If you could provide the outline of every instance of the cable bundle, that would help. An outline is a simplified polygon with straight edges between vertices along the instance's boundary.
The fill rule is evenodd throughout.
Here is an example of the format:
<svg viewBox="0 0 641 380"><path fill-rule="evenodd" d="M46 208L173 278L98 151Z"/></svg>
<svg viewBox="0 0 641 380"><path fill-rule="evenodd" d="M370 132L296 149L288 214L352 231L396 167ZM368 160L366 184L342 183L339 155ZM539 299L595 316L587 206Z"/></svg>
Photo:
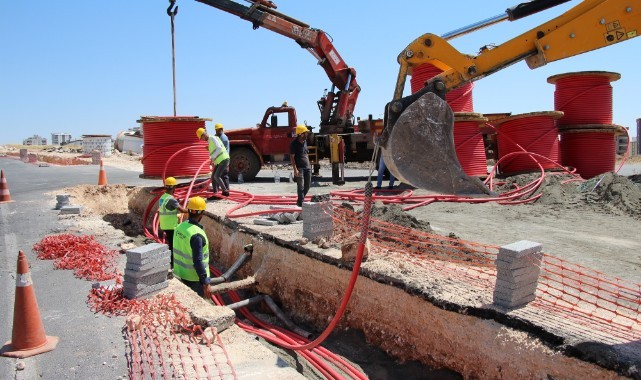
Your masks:
<svg viewBox="0 0 641 380"><path fill-rule="evenodd" d="M454 143L457 156L462 168L467 175L472 176L483 176L487 175L487 164L483 137L480 126L488 120L480 116L480 114L459 114L455 115L454 132Z"/></svg>
<svg viewBox="0 0 641 380"><path fill-rule="evenodd" d="M196 132L197 128L205 128L205 121L210 120L196 117L143 117L138 122L142 124L143 136L143 176L151 178L161 178L168 160L177 151L186 147L194 147L173 158L167 167L165 175L179 177L193 176L204 161L209 160L209 156L206 143L197 139Z"/></svg>
<svg viewBox="0 0 641 380"><path fill-rule="evenodd" d="M446 96L446 100L454 112L473 112L473 100L472 95L473 83L470 82L462 86L447 93ZM425 63L413 69L411 80L410 79L412 93L415 93L423 88L426 81L438 75L444 71L439 68L429 63Z"/></svg>
<svg viewBox="0 0 641 380"><path fill-rule="evenodd" d="M544 170L558 167L556 163L559 159L559 150L558 131L554 121L563 115L559 112L536 112L536 113L516 115L500 121L498 137L498 144L499 158L511 155L498 165L502 174L510 174L539 171L541 166ZM548 159L538 159L534 156L520 154L510 155L515 152L528 152L536 154Z"/></svg>

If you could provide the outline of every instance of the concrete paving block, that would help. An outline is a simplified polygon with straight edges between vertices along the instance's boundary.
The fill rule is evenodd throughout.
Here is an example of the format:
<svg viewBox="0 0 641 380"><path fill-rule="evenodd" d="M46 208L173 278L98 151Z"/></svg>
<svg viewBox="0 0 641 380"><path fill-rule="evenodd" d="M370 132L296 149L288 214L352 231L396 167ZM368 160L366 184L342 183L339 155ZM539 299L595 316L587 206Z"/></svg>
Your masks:
<svg viewBox="0 0 641 380"><path fill-rule="evenodd" d="M498 289L503 289L513 291L524 289L533 289L535 290L538 284L537 278L528 282L521 282L513 283L515 282L504 281L501 279L497 278L495 288Z"/></svg>
<svg viewBox="0 0 641 380"><path fill-rule="evenodd" d="M253 223L257 225L273 226L278 225L278 221L274 220L271 220L263 218L253 219Z"/></svg>
<svg viewBox="0 0 641 380"><path fill-rule="evenodd" d="M162 254L160 259L156 261L152 260L147 262L143 265L132 263L127 262L125 269L137 271L144 271L152 268L159 267L169 267L171 262L171 254Z"/></svg>
<svg viewBox="0 0 641 380"><path fill-rule="evenodd" d="M133 291L130 289L125 288L123 291L123 295L128 299L147 298L152 296L158 293L164 289L168 287L168 281L163 281L165 282L156 285L147 287L143 289L137 291Z"/></svg>
<svg viewBox="0 0 641 380"><path fill-rule="evenodd" d="M148 264L152 262L157 262L164 259L166 257L171 257L171 253L168 249L168 246L165 244L158 244L162 247L153 250L151 255L147 253L142 254L139 252L128 253L133 250L127 250L127 264L143 266ZM164 249L161 248L164 246Z"/></svg>
<svg viewBox="0 0 641 380"><path fill-rule="evenodd" d="M145 258L159 254L163 252L168 251L168 245L159 243L153 243L134 248L126 251L127 259L138 263L142 262Z"/></svg>
<svg viewBox="0 0 641 380"><path fill-rule="evenodd" d="M496 287L493 293L493 297L496 299L498 298L503 300L510 301L520 300L521 299L532 294L535 294L536 290L530 287L516 289L512 290L500 287Z"/></svg>
<svg viewBox="0 0 641 380"><path fill-rule="evenodd" d="M167 263L164 265L154 267L144 270L134 270L125 268L125 276L129 276L131 278L143 278L147 276L152 275L157 273L168 272L171 264Z"/></svg>
<svg viewBox="0 0 641 380"><path fill-rule="evenodd" d="M60 207L60 212L58 213L62 215L65 214L81 214L82 212L82 206L78 206L69 205Z"/></svg>
<svg viewBox="0 0 641 380"><path fill-rule="evenodd" d="M128 295L134 296L151 292L163 289L168 286L168 281L165 281L149 286L145 284L136 284L134 285L130 283L123 283L123 293L127 298L127 294Z"/></svg>
<svg viewBox="0 0 641 380"><path fill-rule="evenodd" d="M531 256L527 256L516 259L513 259L509 261L504 260L500 257L495 260L495 264L498 269L517 269L531 267L536 267L540 266L542 254L534 254Z"/></svg>
<svg viewBox="0 0 641 380"><path fill-rule="evenodd" d="M493 304L500 307L510 309L521 307L526 305L530 302L536 299L536 295L532 294L521 299L513 301L507 301L499 298L495 298Z"/></svg>
<svg viewBox="0 0 641 380"><path fill-rule="evenodd" d="M521 274L523 275L515 276L512 272L501 273L497 272L497 279L507 283L516 284L528 284L533 282L537 282L540 272L539 270L535 270L528 272Z"/></svg>
<svg viewBox="0 0 641 380"><path fill-rule="evenodd" d="M164 270L162 271L143 276L133 275L133 276L125 274L124 279L125 284L129 283L136 284L145 284L151 286L167 280L168 270ZM138 273L137 271L132 273Z"/></svg>
<svg viewBox="0 0 641 380"><path fill-rule="evenodd" d="M542 244L525 240L522 240L499 248L498 256L500 260L510 262L517 259L537 253L542 252Z"/></svg>

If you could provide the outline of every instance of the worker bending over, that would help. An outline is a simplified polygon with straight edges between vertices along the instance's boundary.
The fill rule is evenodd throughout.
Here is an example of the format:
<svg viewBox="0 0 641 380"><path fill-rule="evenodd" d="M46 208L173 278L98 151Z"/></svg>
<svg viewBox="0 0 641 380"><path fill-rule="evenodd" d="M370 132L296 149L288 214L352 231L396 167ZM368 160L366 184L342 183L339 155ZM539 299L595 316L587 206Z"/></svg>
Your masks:
<svg viewBox="0 0 641 380"><path fill-rule="evenodd" d="M215 193L217 192L216 184L222 191L222 196L229 196L229 189L221 177L226 170L229 164L230 158L229 154L220 138L217 136L210 136L204 128L199 128L196 132L198 139L208 142L208 149L212 163L215 165L211 178L212 182L212 187Z"/></svg>
<svg viewBox="0 0 641 380"><path fill-rule="evenodd" d="M201 296L209 296L210 273L209 268L209 249L207 236L200 222L204 214L206 203L202 197L197 196L189 199L187 207L189 215L188 220L181 223L175 228L173 253L174 263L174 275L182 280L182 282Z"/></svg>
<svg viewBox="0 0 641 380"><path fill-rule="evenodd" d="M160 234L160 237L164 239L168 246L170 251L173 252L173 245L174 231L178 223L178 212L186 213L187 209L181 206L178 201L174 196L174 194L177 183L176 179L173 177L168 177L164 179L165 193L159 198L158 205ZM171 260L171 267L173 270L173 254Z"/></svg>
<svg viewBox="0 0 641 380"><path fill-rule="evenodd" d="M296 138L291 141L290 146L290 161L292 165L294 178L297 184L297 206L302 208L302 203L310 187L311 177L311 167L309 159L307 141L308 128L304 125L298 125L296 128Z"/></svg>

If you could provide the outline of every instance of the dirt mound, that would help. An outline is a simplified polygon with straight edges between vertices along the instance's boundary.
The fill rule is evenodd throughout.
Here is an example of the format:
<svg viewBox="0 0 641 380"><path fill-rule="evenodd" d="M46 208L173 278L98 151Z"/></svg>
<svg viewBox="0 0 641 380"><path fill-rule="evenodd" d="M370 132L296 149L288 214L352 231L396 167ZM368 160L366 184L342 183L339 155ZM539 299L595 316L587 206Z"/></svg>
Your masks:
<svg viewBox="0 0 641 380"><path fill-rule="evenodd" d="M596 182L591 191L585 193L585 201L589 204L596 204L608 211L618 215L623 214L631 216L641 220L641 188L628 178L611 173L606 173L602 176L596 177L585 183Z"/></svg>
<svg viewBox="0 0 641 380"><path fill-rule="evenodd" d="M402 210L402 208L398 205L388 205L376 204L372 206L372 211L371 216L376 219L401 226L428 232L432 232L432 230L429 222L419 220L413 216Z"/></svg>

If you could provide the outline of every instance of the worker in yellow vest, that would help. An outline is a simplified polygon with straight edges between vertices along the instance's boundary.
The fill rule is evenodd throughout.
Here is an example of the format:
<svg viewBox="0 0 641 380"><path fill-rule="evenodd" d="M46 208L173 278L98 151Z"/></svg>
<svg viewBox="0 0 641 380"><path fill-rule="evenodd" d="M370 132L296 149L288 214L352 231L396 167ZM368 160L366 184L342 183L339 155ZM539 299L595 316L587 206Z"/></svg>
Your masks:
<svg viewBox="0 0 641 380"><path fill-rule="evenodd" d="M210 275L209 266L209 249L207 236L200 222L204 214L206 207L206 201L201 197L197 196L189 199L187 207L189 215L188 220L181 223L176 227L174 235L173 257L174 263L174 275L182 280L181 281L201 296L209 296Z"/></svg>
<svg viewBox="0 0 641 380"><path fill-rule="evenodd" d="M216 166L212 174L212 187L215 182L222 191L222 196L229 196L229 189L222 178L225 171L227 171L230 161L230 156L221 139L215 135L210 136L204 128L199 128L196 132L198 139L208 142L208 149L212 163Z"/></svg>
<svg viewBox="0 0 641 380"><path fill-rule="evenodd" d="M178 223L178 212L186 213L187 209L181 206L178 201L174 196L175 189L178 181L173 177L168 177L164 179L165 193L159 198L158 205L160 237L164 239L169 248L170 252L173 252L173 243L174 231ZM173 256L172 254L171 263L171 267L173 270Z"/></svg>

